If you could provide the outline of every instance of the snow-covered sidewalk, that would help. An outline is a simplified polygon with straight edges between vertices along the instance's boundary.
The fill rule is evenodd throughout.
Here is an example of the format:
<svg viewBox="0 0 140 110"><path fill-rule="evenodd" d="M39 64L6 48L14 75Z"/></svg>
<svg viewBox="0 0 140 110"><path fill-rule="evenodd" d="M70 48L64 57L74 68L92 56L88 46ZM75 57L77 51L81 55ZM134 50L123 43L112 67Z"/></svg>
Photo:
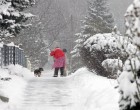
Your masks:
<svg viewBox="0 0 140 110"><path fill-rule="evenodd" d="M39 78L34 78L28 82L28 84L21 99L19 105L17 102L18 107L17 108L17 110L64 110L118 110L118 102L119 96L118 91L113 88L118 84L115 80L111 80L95 75L87 70L86 68L81 68L70 76L66 77L59 77L57 78L51 77L51 75L53 71L49 71ZM11 108L8 110L16 110Z"/></svg>

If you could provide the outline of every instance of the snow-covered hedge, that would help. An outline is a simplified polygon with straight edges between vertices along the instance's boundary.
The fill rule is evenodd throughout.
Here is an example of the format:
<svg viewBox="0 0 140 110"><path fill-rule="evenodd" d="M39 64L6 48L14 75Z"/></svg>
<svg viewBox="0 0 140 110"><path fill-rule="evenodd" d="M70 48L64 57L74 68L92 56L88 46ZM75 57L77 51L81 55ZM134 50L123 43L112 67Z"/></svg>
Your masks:
<svg viewBox="0 0 140 110"><path fill-rule="evenodd" d="M123 36L117 34L111 33L106 33L104 34L97 34L91 37L84 43L86 48L89 48L91 52L95 50L101 51L105 51L103 52L109 56L109 57L114 56L117 54L119 54L121 56L128 54L135 54L137 50L137 47L132 44L128 38L126 38Z"/></svg>
<svg viewBox="0 0 140 110"><path fill-rule="evenodd" d="M129 54L134 55L136 53L137 47L133 45L130 41L130 39L124 37L118 34L112 32L112 33L97 34L87 39L84 43L85 48L88 50L87 53L87 54L90 58L89 60L88 58L87 64L89 64L89 67L94 68L98 74L102 75L103 74L104 76L105 71L103 69L102 62L107 59L116 59L120 58L120 61L121 59L123 63L127 58ZM106 75L108 75L111 73L106 72Z"/></svg>

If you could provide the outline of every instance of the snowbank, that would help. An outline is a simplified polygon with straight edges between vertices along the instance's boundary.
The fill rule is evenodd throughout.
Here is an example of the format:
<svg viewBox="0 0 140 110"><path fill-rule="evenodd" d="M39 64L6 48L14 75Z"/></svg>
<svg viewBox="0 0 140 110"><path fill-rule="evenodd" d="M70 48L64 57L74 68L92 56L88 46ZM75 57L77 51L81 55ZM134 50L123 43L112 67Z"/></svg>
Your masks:
<svg viewBox="0 0 140 110"><path fill-rule="evenodd" d="M117 89L113 88L118 85L117 81L112 79L108 79L104 77L98 76L90 72L85 68L82 68L80 69L74 73L72 74L74 75L69 76L71 81L76 87L79 91L74 93L75 95L79 97L79 100L76 108L79 110L79 106L79 105L83 105L80 107L81 109L82 110L119 110L118 102L119 98L119 94Z"/></svg>
<svg viewBox="0 0 140 110"><path fill-rule="evenodd" d="M7 109L17 108L19 106L20 102L23 97L22 97L24 90L25 86L26 88L27 80L28 80L33 77L35 76L27 69L19 65L10 65L8 66L4 69L0 68L0 95L4 96L8 98L9 98L9 102L7 103L3 103L0 99L0 110L9 110Z"/></svg>
<svg viewBox="0 0 140 110"><path fill-rule="evenodd" d="M34 75L31 71L26 68L23 67L19 65L10 65L7 67L10 72L11 75L16 75L22 77L26 80L28 80L34 77Z"/></svg>

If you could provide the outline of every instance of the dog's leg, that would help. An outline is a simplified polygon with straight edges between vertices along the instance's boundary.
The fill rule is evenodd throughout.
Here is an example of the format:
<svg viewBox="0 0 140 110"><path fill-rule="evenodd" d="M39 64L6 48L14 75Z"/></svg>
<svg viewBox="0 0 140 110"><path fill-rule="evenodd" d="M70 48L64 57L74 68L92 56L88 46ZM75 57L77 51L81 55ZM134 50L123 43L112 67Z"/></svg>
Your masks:
<svg viewBox="0 0 140 110"><path fill-rule="evenodd" d="M37 73L34 73L34 76L37 77Z"/></svg>
<svg viewBox="0 0 140 110"><path fill-rule="evenodd" d="M41 72L39 72L38 75L38 77L41 77Z"/></svg>

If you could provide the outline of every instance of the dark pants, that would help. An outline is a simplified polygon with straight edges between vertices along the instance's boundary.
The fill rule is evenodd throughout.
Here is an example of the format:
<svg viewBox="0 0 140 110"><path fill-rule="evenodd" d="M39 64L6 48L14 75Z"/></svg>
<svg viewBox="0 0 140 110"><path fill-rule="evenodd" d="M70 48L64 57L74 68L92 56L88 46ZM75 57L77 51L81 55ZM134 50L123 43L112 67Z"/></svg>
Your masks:
<svg viewBox="0 0 140 110"><path fill-rule="evenodd" d="M61 76L64 75L64 67L60 67L56 68L55 67L54 76L56 76L57 78L58 74L59 69L60 69Z"/></svg>

